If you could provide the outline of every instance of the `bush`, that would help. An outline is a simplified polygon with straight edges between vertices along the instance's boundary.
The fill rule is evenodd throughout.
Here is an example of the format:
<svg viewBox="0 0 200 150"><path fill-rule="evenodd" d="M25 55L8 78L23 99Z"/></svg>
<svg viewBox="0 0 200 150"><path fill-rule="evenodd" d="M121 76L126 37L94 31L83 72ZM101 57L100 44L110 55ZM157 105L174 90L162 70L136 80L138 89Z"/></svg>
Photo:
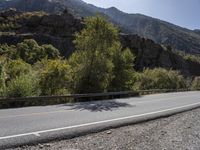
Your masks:
<svg viewBox="0 0 200 150"><path fill-rule="evenodd" d="M191 89L192 88L194 90L200 90L200 77L195 77L192 83Z"/></svg>
<svg viewBox="0 0 200 150"><path fill-rule="evenodd" d="M1 45L0 43L0 55L3 56L4 56L11 59L15 59L16 57L16 47L14 46L9 46L6 44Z"/></svg>
<svg viewBox="0 0 200 150"><path fill-rule="evenodd" d="M27 39L22 42L17 44L16 46L14 45L10 46L6 45L0 45L0 55L3 55L11 59L21 59L27 63L32 64L36 63L36 62L41 60L45 58L50 59L56 59L60 57L60 53L59 53L58 49L57 49L51 45L46 44L40 46L35 40L31 39Z"/></svg>
<svg viewBox="0 0 200 150"><path fill-rule="evenodd" d="M39 94L38 85L37 79L32 75L23 75L18 77L17 77L8 82L8 84L6 88L6 96L9 97L20 97L35 96Z"/></svg>
<svg viewBox="0 0 200 150"><path fill-rule="evenodd" d="M186 82L183 76L179 74L179 72L171 70L167 70L162 68L157 68L153 69L145 69L143 73L138 74L137 78L136 87L136 88L141 90L152 89L179 89L186 88Z"/></svg>
<svg viewBox="0 0 200 150"><path fill-rule="evenodd" d="M50 45L45 45L39 46L37 42L35 40L31 39L26 39L28 40L24 40L22 43L18 43L16 47L17 51L16 58L18 58L22 59L26 62L30 64L33 64L37 62L38 61L42 60L44 58L55 59L59 57L59 51L57 49Z"/></svg>
<svg viewBox="0 0 200 150"><path fill-rule="evenodd" d="M46 65L43 64L44 60L40 63L44 65L43 67L44 67L39 73L41 92L42 95L61 95L69 93L71 85L72 80L71 73L71 68L67 63L65 60L46 60Z"/></svg>
<svg viewBox="0 0 200 150"><path fill-rule="evenodd" d="M32 69L31 65L27 64L27 63L20 59L16 60L13 60L9 61L6 68L6 72L8 75L9 80L11 80L19 76L29 74L31 73Z"/></svg>
<svg viewBox="0 0 200 150"><path fill-rule="evenodd" d="M179 55L184 59L188 61L195 62L196 63L200 63L200 55L195 55L183 52L179 51L172 51L175 53Z"/></svg>
<svg viewBox="0 0 200 150"><path fill-rule="evenodd" d="M6 58L4 57L0 57L0 96L3 96L4 94L5 86L6 74L5 70Z"/></svg>

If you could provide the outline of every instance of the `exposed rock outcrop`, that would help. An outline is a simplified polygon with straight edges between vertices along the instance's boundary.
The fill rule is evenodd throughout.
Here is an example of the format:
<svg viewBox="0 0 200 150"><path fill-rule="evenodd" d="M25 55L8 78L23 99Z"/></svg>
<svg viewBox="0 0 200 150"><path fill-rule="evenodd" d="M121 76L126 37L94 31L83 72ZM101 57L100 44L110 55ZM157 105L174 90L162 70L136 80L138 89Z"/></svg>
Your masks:
<svg viewBox="0 0 200 150"><path fill-rule="evenodd" d="M16 44L19 42L23 41L24 39L31 38L35 39L38 43L45 44L51 44L60 50L62 55L68 56L74 49L74 44L73 46L72 42L74 39L74 34L83 28L83 24L82 24L80 19L77 19L72 15L65 10L63 14L59 15L52 14L50 15L34 15L34 12L31 17L25 18L21 17L20 19L14 21L18 23L20 27L16 29L9 29L8 31L0 33L0 42L1 44L6 43L10 45L12 44ZM4 16L5 21L8 18L10 13L13 17L13 11L17 12L16 13L16 16L23 16L24 13L13 10L8 10L10 11L2 12L0 16Z"/></svg>
<svg viewBox="0 0 200 150"><path fill-rule="evenodd" d="M149 39L142 38L136 35L123 35L121 36L121 40L122 42L124 47L129 47L133 53L137 56L136 59L136 70L141 70L148 67L151 68L160 67L177 70L180 70L182 74L187 75L185 76L194 75L200 75L200 64L196 62L186 60L182 57L178 55L171 51L164 48L160 45Z"/></svg>

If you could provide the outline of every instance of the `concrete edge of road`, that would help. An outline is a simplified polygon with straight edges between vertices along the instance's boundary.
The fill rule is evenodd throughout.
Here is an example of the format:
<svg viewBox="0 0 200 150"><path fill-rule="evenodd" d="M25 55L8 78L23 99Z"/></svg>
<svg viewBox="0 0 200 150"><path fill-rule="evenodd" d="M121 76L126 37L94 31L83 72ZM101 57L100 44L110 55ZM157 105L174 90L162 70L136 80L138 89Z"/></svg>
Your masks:
<svg viewBox="0 0 200 150"><path fill-rule="evenodd" d="M168 109L137 115L129 116L125 117L102 121L73 126L60 128L41 131L38 131L30 133L26 133L21 135L16 135L8 137L5 137L5 139L0 138L0 149L4 149L18 147L28 145L33 145L41 143L45 143L55 141L61 140L65 140L81 136L106 130L124 126L131 125L157 119L164 117L166 117L198 108L200 107L200 102L194 104L186 105L179 107Z"/></svg>

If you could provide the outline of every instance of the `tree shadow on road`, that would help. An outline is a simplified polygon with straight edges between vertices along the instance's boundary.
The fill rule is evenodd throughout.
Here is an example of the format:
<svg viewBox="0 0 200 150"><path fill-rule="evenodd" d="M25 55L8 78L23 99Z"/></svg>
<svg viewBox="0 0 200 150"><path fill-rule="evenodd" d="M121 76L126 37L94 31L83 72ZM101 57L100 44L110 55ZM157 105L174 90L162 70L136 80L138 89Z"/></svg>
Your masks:
<svg viewBox="0 0 200 150"><path fill-rule="evenodd" d="M93 112L110 111L112 111L120 108L127 107L134 107L134 106L124 102L119 102L115 100L110 100L108 101L98 101L79 103L70 104L66 104L63 106L67 106L71 107L68 109L75 110L81 110L79 111L87 110Z"/></svg>

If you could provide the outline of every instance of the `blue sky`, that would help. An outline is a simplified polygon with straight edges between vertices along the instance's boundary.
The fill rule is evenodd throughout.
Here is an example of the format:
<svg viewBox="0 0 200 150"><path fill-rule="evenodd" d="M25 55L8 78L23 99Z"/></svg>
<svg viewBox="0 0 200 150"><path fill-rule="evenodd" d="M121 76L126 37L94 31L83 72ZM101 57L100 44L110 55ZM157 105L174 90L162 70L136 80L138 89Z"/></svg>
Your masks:
<svg viewBox="0 0 200 150"><path fill-rule="evenodd" d="M113 6L114 6L121 10L125 12L132 13L139 13L143 14L164 20L175 24L184 27L191 29L200 29L200 0L84 0L84 1L95 5L98 6L106 8Z"/></svg>

